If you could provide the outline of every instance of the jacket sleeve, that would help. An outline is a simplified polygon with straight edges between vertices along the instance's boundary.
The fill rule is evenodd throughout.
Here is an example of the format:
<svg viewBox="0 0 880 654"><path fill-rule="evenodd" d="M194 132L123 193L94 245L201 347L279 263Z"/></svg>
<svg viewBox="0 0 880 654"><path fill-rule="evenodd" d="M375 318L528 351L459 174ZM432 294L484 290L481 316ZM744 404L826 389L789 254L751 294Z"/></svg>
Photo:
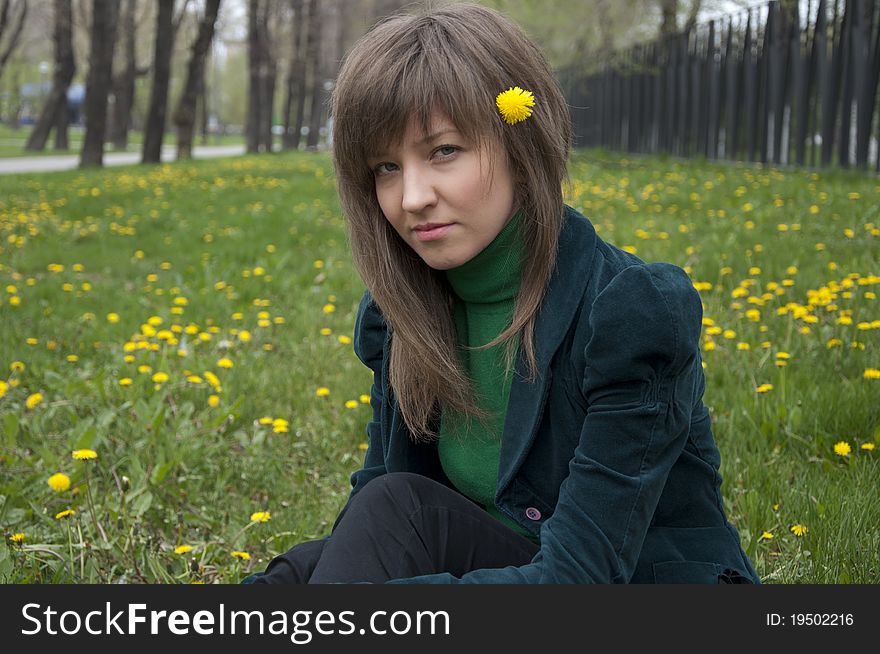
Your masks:
<svg viewBox="0 0 880 654"><path fill-rule="evenodd" d="M589 408L553 514L541 527L541 549L529 564L521 567L475 570L458 578L444 573L391 581L395 583L627 583L635 569L648 528L668 476L687 441L694 393L702 373L698 353L702 311L700 297L682 269L668 264L638 264L620 271L597 297L590 308L589 320L592 334L585 347L586 365L581 386Z"/></svg>
<svg viewBox="0 0 880 654"><path fill-rule="evenodd" d="M352 489L348 501L369 481L386 472L384 445L381 430L382 407L385 400L383 376L384 347L387 329L384 319L369 292L365 291L360 303L356 317L353 344L355 353L362 362L373 371L373 382L370 394L370 402L373 414L372 419L367 426L368 447L363 467L351 475Z"/></svg>

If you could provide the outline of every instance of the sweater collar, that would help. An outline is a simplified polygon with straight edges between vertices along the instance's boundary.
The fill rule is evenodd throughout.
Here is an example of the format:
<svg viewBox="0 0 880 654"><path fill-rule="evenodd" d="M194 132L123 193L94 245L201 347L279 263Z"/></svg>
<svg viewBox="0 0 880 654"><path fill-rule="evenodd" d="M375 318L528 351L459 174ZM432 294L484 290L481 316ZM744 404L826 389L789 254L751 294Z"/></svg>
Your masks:
<svg viewBox="0 0 880 654"><path fill-rule="evenodd" d="M446 276L456 295L465 302L472 303L489 304L513 299L520 289L523 243L518 228L523 211L518 209L502 230L488 246L474 257L460 266L446 271Z"/></svg>

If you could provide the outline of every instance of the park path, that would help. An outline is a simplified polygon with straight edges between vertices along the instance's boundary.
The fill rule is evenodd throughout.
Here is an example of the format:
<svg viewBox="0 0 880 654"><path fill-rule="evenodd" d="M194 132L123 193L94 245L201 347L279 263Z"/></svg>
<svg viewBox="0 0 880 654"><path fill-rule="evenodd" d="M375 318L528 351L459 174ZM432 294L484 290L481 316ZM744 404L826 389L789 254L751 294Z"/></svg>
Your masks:
<svg viewBox="0 0 880 654"><path fill-rule="evenodd" d="M78 169L79 163L79 154L69 155L49 155L30 157L18 157L0 158L0 174L10 174L44 172ZM212 146L194 146L193 157L197 159L243 155L245 152L245 145ZM109 152L104 154L104 166L110 166L140 163L141 157L141 152ZM176 146L163 146L161 158L163 162L175 161Z"/></svg>

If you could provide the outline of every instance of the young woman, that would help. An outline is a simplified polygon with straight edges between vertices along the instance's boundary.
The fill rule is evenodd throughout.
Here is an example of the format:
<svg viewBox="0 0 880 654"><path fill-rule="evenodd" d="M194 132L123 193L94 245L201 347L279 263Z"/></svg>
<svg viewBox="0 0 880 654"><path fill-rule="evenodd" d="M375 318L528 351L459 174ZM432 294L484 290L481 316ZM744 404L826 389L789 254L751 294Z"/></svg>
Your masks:
<svg viewBox="0 0 880 654"><path fill-rule="evenodd" d="M349 227L353 259L367 287L355 321L355 353L374 373L369 443L363 468L353 474L351 495L328 537L299 544L247 581L265 583L691 583L761 583L723 509L718 453L703 398L704 382L699 350L702 302L685 272L670 264L649 264L600 240L588 219L562 202L572 128L566 104L543 54L516 25L494 10L459 3L415 16L395 16L374 27L346 56L332 96L333 150L339 194Z"/></svg>

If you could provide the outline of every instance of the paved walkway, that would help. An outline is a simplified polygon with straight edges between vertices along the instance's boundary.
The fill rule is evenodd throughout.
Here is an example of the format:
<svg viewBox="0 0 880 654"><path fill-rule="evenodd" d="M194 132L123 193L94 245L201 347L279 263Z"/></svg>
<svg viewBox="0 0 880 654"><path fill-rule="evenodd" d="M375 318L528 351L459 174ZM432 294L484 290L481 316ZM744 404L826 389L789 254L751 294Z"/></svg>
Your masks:
<svg viewBox="0 0 880 654"><path fill-rule="evenodd" d="M79 154L71 155L48 155L33 157L22 157L0 158L0 174L9 174L72 170L79 167ZM245 145L229 145L227 146L195 146L193 154L195 159L243 155L245 151ZM123 152L119 153L107 152L104 156L104 166L110 166L140 163L141 158L141 152ZM174 161L176 157L176 146L163 146L162 153L162 161Z"/></svg>

